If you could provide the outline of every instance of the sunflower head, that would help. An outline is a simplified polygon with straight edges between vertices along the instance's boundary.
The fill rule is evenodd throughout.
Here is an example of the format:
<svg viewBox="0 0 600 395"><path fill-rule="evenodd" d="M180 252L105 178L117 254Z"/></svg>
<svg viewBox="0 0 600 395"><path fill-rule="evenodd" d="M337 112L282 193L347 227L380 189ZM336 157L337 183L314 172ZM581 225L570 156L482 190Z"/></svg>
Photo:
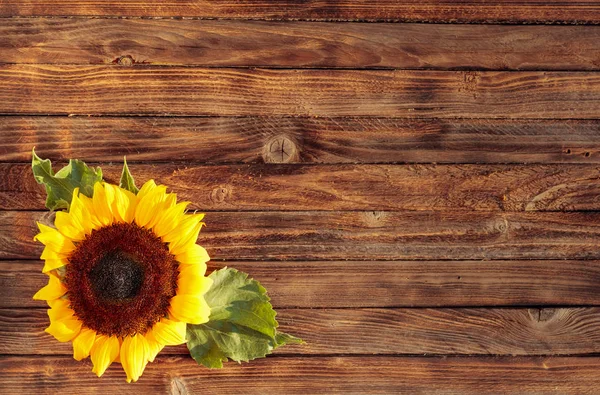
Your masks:
<svg viewBox="0 0 600 395"><path fill-rule="evenodd" d="M100 377L112 362L120 362L125 370L128 382L137 381L148 362L152 362L164 346L186 343L186 324L202 324L208 321L210 310L203 297L213 281L205 276L208 253L195 242L202 225L203 214L186 213L188 202L177 203L176 195L150 180L136 194L109 183L98 182L94 185L92 198L85 196L75 189L68 212L57 211L54 224L55 228L38 223L40 233L34 238L45 245L41 258L45 260L43 271L49 278L48 284L34 295L34 299L48 301L50 324L46 331L62 342L72 341L75 360L91 357L94 372Z"/></svg>

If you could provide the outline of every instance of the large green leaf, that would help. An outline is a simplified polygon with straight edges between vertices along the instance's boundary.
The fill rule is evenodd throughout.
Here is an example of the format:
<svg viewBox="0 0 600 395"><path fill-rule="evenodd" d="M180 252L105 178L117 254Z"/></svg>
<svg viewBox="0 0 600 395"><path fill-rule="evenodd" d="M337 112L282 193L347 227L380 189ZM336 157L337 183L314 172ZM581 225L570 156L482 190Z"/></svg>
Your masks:
<svg viewBox="0 0 600 395"><path fill-rule="evenodd" d="M55 174L52 169L51 162L49 159L42 160L33 149L32 154L32 168L34 176L37 182L44 185L47 193L46 207L51 210L68 209L71 201L73 192L75 188L79 187L81 193L89 197L93 196L93 185L102 180L102 172L100 168L95 169L88 167L83 161L71 159L68 165L64 167Z"/></svg>
<svg viewBox="0 0 600 395"><path fill-rule="evenodd" d="M302 343L300 339L277 331L276 313L273 309L264 287L244 273L230 268L213 271L210 276L214 282L210 289L204 297L211 308L209 323L187 326L188 347L192 356L198 363L210 368L221 368L224 362L230 359L238 362L247 361L265 356L278 346L291 343Z"/></svg>
<svg viewBox="0 0 600 395"><path fill-rule="evenodd" d="M131 174L126 161L126 159L124 156L124 161L123 168L120 180L120 187L129 191L135 194L137 194L139 190L135 184L134 178Z"/></svg>

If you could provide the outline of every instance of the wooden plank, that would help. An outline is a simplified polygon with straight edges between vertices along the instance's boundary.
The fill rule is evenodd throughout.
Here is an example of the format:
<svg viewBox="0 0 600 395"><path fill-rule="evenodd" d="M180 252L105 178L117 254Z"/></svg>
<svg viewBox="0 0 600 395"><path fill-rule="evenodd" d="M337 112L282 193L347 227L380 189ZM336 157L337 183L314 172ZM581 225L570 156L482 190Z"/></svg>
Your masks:
<svg viewBox="0 0 600 395"><path fill-rule="evenodd" d="M479 394L484 392L499 393L523 393L534 394L575 393L584 394L593 393L600 384L600 358L596 357L414 357L367 356L317 357L272 357L243 364L229 363L222 369L210 370L199 366L189 357L158 357L154 363L149 364L140 380L135 385L127 384L122 367L114 363L100 380L92 373L90 360L78 362L70 357L26 357L11 356L0 358L1 382L4 394L22 394L30 391L67 394L80 394L82 388L91 393L106 393L107 388L116 393L138 394L206 393L239 394L242 387L245 394L261 394L273 393L298 394L331 392L369 394L394 393Z"/></svg>
<svg viewBox="0 0 600 395"><path fill-rule="evenodd" d="M212 66L303 67L392 68L454 69L463 68L506 70L598 70L600 53L600 26L527 26L471 25L381 24L291 22L286 24L258 21L119 19L84 19L14 18L0 23L0 63L92 64L167 64Z"/></svg>
<svg viewBox="0 0 600 395"><path fill-rule="evenodd" d="M302 309L279 309L277 317L281 325L281 330L301 337L307 344L290 346L275 351L280 355L381 354L408 355L424 354L447 355L556 355L591 354L600 352L600 308L575 308L537 309L363 309L359 310L343 309L306 310ZM0 349L2 354L21 355L71 355L73 351L71 344L55 342L44 330L50 323L45 309L2 309L0 313ZM183 345L176 347L168 347L163 350L164 355L189 355L187 347Z"/></svg>
<svg viewBox="0 0 600 395"><path fill-rule="evenodd" d="M150 165L132 164L130 168L137 180L155 179L157 183L167 185L183 200L193 202L190 208L202 210L377 210L498 211L561 211L600 210L598 171L595 165L335 165L323 166L301 165L240 165L210 166L155 164ZM33 179L30 164L0 164L0 209L45 209L46 190ZM105 180L118 184L123 165L101 165ZM288 145L288 150L296 150Z"/></svg>
<svg viewBox="0 0 600 395"><path fill-rule="evenodd" d="M307 1L287 0L274 3L262 0L245 0L242 4L235 0L182 0L166 3L161 0L138 0L123 2L112 0L92 0L83 2L76 0L4 0L0 5L0 16L110 16L223 18L232 19L315 20L415 21L420 22L460 22L481 23L485 22L532 23L600 23L600 7L596 1L547 0L542 3L534 0L497 0L483 2L479 0L379 0L375 3L371 0Z"/></svg>
<svg viewBox="0 0 600 395"><path fill-rule="evenodd" d="M270 260L361 260L511 259L600 259L600 212L575 212L569 213L547 212L523 213L447 212L366 212L308 211L303 212L213 212L206 216L207 227L203 229L198 242L207 248L214 260L228 259L257 261ZM0 211L0 227L4 230L0 237L0 259L37 259L42 251L41 244L32 241L37 231L35 220L49 223L52 214L48 212Z"/></svg>
<svg viewBox="0 0 600 395"><path fill-rule="evenodd" d="M45 65L1 65L0 70L0 114L47 114L114 115L119 114L233 116L254 115L424 117L459 118L494 118L591 119L600 118L600 74L587 72L484 72L462 71L362 70L320 70L211 69L183 67L132 67Z"/></svg>
<svg viewBox="0 0 600 395"><path fill-rule="evenodd" d="M30 163L32 146L51 159L65 161L71 158L79 158L88 162L121 161L125 154L130 163L137 161L177 161L204 163L384 163L412 162L467 163L600 163L600 120L523 120L429 119L418 120L383 118L212 117L206 118L186 117L182 118L146 117L12 117L0 117L0 135L5 138L0 147L0 161L21 162ZM289 150L293 145L296 155L279 155L281 146Z"/></svg>
<svg viewBox="0 0 600 395"><path fill-rule="evenodd" d="M273 305L279 308L447 307L469 306L555 306L600 305L600 261L591 260L565 261L510 260L506 261L353 261L333 262L325 261L303 262L250 262L230 261L209 263L209 270L226 266L233 267L248 273L268 289ZM0 308L45 307L44 303L32 299L33 294L47 283L47 276L41 273L42 263L38 261L0 261Z"/></svg>

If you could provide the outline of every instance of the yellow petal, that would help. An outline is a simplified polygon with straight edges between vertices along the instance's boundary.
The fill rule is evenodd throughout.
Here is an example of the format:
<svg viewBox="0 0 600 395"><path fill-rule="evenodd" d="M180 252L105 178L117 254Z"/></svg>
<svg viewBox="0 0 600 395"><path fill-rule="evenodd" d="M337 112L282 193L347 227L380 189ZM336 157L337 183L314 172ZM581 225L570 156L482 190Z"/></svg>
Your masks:
<svg viewBox="0 0 600 395"><path fill-rule="evenodd" d="M149 349L148 361L153 363L155 359L158 354L164 347L164 345L160 344L154 337L151 330L146 332L145 336L148 343Z"/></svg>
<svg viewBox="0 0 600 395"><path fill-rule="evenodd" d="M157 187L154 180L150 178L139 190L137 196L138 200L142 199L144 197L155 188Z"/></svg>
<svg viewBox="0 0 600 395"><path fill-rule="evenodd" d="M166 211L175 206L177 199L176 194L171 193L165 195L165 199L161 202L156 205L155 208L156 215L151 219L146 226L146 227L151 229L155 227L158 222L162 219Z"/></svg>
<svg viewBox="0 0 600 395"><path fill-rule="evenodd" d="M192 324L201 324L207 322L210 314L210 308L202 296L192 295L176 295L171 300L169 311L170 316L176 320Z"/></svg>
<svg viewBox="0 0 600 395"><path fill-rule="evenodd" d="M178 279L177 294L182 295L186 294L195 295L203 295L209 290L213 282L212 278L204 277L205 268L200 265L186 265L184 266L180 266L180 271Z"/></svg>
<svg viewBox="0 0 600 395"><path fill-rule="evenodd" d="M70 303L68 299L56 299L53 303L50 310L48 308L48 315L51 322L60 320L70 318L74 315L74 312L69 306Z"/></svg>
<svg viewBox="0 0 600 395"><path fill-rule="evenodd" d="M67 259L65 258L59 258L55 259L45 259L45 263L42 272L47 274L49 272L53 270L61 267L64 266L69 263Z"/></svg>
<svg viewBox="0 0 600 395"><path fill-rule="evenodd" d="M133 221L138 199L135 194L129 191L119 187L114 187L115 193L115 200L113 204L113 214L114 212L116 217L118 212L119 219L126 223L130 223Z"/></svg>
<svg viewBox="0 0 600 395"><path fill-rule="evenodd" d="M72 316L70 317L59 320L52 321L49 327L44 330L53 336L60 342L67 342L71 340L78 335L81 329L82 323L80 320Z"/></svg>
<svg viewBox="0 0 600 395"><path fill-rule="evenodd" d="M38 300L52 300L57 299L64 295L67 291L67 288L63 285L58 277L50 275L48 284L38 291L33 297L33 299Z"/></svg>
<svg viewBox="0 0 600 395"><path fill-rule="evenodd" d="M93 199L86 196L80 193L79 198L85 209L89 214L90 219L92 224L92 228L95 229L101 228L103 224L101 223L96 214L95 211L93 203Z"/></svg>
<svg viewBox="0 0 600 395"><path fill-rule="evenodd" d="M98 182L94 185L93 204L94 210L98 221L103 225L108 225L112 223L114 219L111 208L115 196L110 194L111 191L108 191L102 183Z"/></svg>
<svg viewBox="0 0 600 395"><path fill-rule="evenodd" d="M92 371L99 377L104 373L111 363L115 361L119 355L120 344L117 337L113 336L98 335L90 352L93 367Z"/></svg>
<svg viewBox="0 0 600 395"><path fill-rule="evenodd" d="M142 374L148 362L150 351L148 343L143 334L136 334L133 336L128 336L123 339L120 355L121 363L127 375L127 382L137 381Z"/></svg>
<svg viewBox="0 0 600 395"><path fill-rule="evenodd" d="M204 223L200 221L204 215L202 214L195 214L189 216L186 220L182 221L179 227L163 238L163 240L169 242L169 249L171 253L176 255L184 252L193 245L196 244L200 230Z"/></svg>
<svg viewBox="0 0 600 395"><path fill-rule="evenodd" d="M139 226L146 227L150 222L154 220L155 217L159 212L156 207L167 199L166 191L166 187L161 185L153 189L145 196L140 199L136 208L135 215L135 221Z"/></svg>
<svg viewBox="0 0 600 395"><path fill-rule="evenodd" d="M79 225L78 221L74 221L71 215L63 211L57 211L55 217L55 225L60 232L65 236L69 238L74 241L79 241L85 239L85 233L83 228Z"/></svg>
<svg viewBox="0 0 600 395"><path fill-rule="evenodd" d="M74 338L72 343L73 349L73 356L75 360L79 361L83 359L88 357L93 346L95 341L96 336L96 332L88 328L82 328L79 334Z"/></svg>
<svg viewBox="0 0 600 395"><path fill-rule="evenodd" d="M75 188L71 204L69 208L69 213L74 223L77 221L80 228L83 229L84 233L89 235L94 227L91 218L91 214L86 209L83 203L79 198L79 188Z"/></svg>
<svg viewBox="0 0 600 395"><path fill-rule="evenodd" d="M55 260L61 260L66 259L67 255L67 254L60 253L54 250L48 246L46 246L43 251L40 258L46 260L46 259Z"/></svg>
<svg viewBox="0 0 600 395"><path fill-rule="evenodd" d="M172 231L178 226L180 222L185 216L184 212L190 202L181 202L166 209L160 216L153 228L154 233L158 236L161 237L167 234Z"/></svg>
<svg viewBox="0 0 600 395"><path fill-rule="evenodd" d="M47 226L38 222L37 224L39 229L41 233L37 234L33 239L39 241L46 246L57 252L66 254L72 251L76 248L70 239L67 238L56 229Z"/></svg>
<svg viewBox="0 0 600 395"><path fill-rule="evenodd" d="M204 267L204 270L206 270L206 264L210 259L210 258L205 248L197 244L193 244L183 251L176 255L176 258L180 265L199 265Z"/></svg>
<svg viewBox="0 0 600 395"><path fill-rule="evenodd" d="M161 344L167 346L173 346L182 344L186 342L186 330L187 324L184 322L173 321L162 317L161 321L155 324L152 329L152 334L155 340Z"/></svg>

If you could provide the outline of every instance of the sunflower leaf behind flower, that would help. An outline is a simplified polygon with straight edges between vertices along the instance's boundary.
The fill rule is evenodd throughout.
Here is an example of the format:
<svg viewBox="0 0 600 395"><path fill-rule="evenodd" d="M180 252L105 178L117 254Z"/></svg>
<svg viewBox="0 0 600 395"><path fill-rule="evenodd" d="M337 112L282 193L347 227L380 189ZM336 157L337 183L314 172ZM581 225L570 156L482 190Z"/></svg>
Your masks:
<svg viewBox="0 0 600 395"><path fill-rule="evenodd" d="M32 168L37 181L45 186L48 194L47 208L68 210L56 212L54 228L38 223L40 233L33 238L45 245L41 257L45 262L42 272L48 275L48 284L34 295L34 299L47 301L50 325L45 331L61 342L72 342L74 358L80 360L90 356L94 372L100 377L113 362L121 363L129 382L138 380L146 367L164 347L186 343L196 361L210 367L220 367L227 358L239 361L262 357L278 346L288 343L299 343L300 339L276 331L277 321L264 288L241 272L226 268L205 276L209 257L205 249L196 243L204 214L188 213L186 209L189 202L177 202L176 194L167 192L167 188L149 180L138 190L125 161L119 187L102 181L102 170L87 167L83 161L71 160L68 165L54 175L49 160L42 160L33 152ZM199 349L207 349L213 360L200 353ZM215 307L212 313L208 301ZM213 281L219 285L211 289Z"/></svg>

